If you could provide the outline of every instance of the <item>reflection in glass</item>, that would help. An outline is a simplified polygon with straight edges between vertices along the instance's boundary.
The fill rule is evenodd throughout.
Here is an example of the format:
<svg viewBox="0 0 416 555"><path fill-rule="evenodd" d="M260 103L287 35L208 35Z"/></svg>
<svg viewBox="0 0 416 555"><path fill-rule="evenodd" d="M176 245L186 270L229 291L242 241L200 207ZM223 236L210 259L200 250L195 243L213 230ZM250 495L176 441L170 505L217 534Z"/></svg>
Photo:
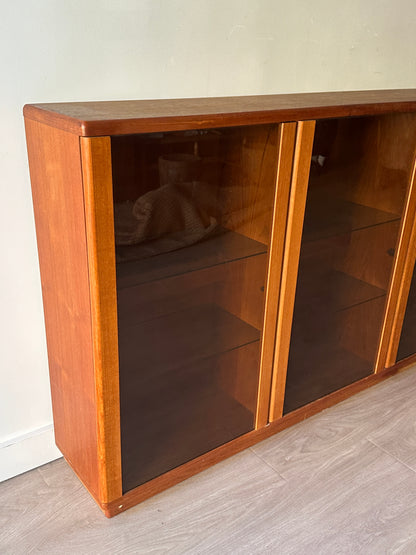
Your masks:
<svg viewBox="0 0 416 555"><path fill-rule="evenodd" d="M112 151L117 277L123 490L127 491L236 437L253 429L256 404L266 276L275 181L277 126L248 127L112 137Z"/></svg>

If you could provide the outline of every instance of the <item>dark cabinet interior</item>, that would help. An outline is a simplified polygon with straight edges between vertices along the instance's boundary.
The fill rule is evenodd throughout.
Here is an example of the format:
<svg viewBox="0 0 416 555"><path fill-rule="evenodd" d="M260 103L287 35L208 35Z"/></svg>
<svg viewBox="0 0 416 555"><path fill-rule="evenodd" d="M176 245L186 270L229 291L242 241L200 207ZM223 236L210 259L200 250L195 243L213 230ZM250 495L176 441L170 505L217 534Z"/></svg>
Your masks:
<svg viewBox="0 0 416 555"><path fill-rule="evenodd" d="M374 370L389 285L416 144L416 120L414 115L399 115L353 118L318 121L316 127L304 220L287 376L284 413L298 408L371 374Z"/></svg>
<svg viewBox="0 0 416 555"><path fill-rule="evenodd" d="M128 490L196 457L253 429L256 410L264 304L275 182L277 126L253 126L234 129L218 129L112 137L112 149L119 342L120 403L123 491Z"/></svg>
<svg viewBox="0 0 416 555"><path fill-rule="evenodd" d="M401 332L396 361L401 361L415 354L416 352L416 273L414 269L410 284L410 288Z"/></svg>

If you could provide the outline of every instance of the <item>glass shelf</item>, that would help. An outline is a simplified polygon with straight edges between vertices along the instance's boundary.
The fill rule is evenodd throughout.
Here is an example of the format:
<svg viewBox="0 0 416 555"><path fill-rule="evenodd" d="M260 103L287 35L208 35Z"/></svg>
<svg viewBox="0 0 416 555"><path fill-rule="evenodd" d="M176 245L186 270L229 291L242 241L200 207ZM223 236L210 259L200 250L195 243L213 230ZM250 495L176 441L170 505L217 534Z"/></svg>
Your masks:
<svg viewBox="0 0 416 555"><path fill-rule="evenodd" d="M312 191L308 196L308 206L305 214L303 242L307 243L358 231L371 227L401 220L399 215L393 213L387 212L332 196L325 190Z"/></svg>
<svg viewBox="0 0 416 555"><path fill-rule="evenodd" d="M249 257L267 253L267 245L236 232L224 230L215 236L188 247L135 261L118 263L117 268L117 288L122 289L187 273ZM124 249L134 249L134 246L124 247Z"/></svg>
<svg viewBox="0 0 416 555"><path fill-rule="evenodd" d="M224 353L248 344L260 340L260 331L217 305L213 304L193 307L189 309L171 313L133 326L120 326L120 365L125 369L120 379L126 382L128 395L136 380L142 384L144 380L153 381L155 377L173 372L178 367L187 366L200 360ZM140 340L140 351L135 347Z"/></svg>
<svg viewBox="0 0 416 555"><path fill-rule="evenodd" d="M296 306L300 308L302 306L310 312L318 313L321 310L332 312L336 312L351 308L359 304L385 296L387 291L342 272L334 270L330 270L323 275L321 273L315 276L311 273L307 274L303 273L300 277L299 292L296 298Z"/></svg>

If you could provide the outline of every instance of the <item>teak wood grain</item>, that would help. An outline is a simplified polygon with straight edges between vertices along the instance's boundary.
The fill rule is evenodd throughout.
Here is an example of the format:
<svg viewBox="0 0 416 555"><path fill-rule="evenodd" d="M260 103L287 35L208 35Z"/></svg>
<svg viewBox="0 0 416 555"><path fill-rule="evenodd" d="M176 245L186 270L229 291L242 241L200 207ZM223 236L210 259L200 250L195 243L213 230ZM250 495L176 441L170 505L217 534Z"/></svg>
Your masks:
<svg viewBox="0 0 416 555"><path fill-rule="evenodd" d="M96 394L97 428L99 476L99 498L101 502L108 502L122 494L121 476L121 453L119 391L117 310L114 231L113 224L111 153L110 137L80 139L85 202L85 215L88 255L94 363Z"/></svg>
<svg viewBox="0 0 416 555"><path fill-rule="evenodd" d="M220 183L217 200L219 206L226 212L219 215L219 221L221 226L267 245L270 241L271 226L273 217L273 204L275 193L275 186L277 158L278 129L276 125L264 125L262 126L244 126L238 129L233 129L223 147L225 151L224 158L225 165Z"/></svg>
<svg viewBox="0 0 416 555"><path fill-rule="evenodd" d="M331 181L330 186L337 188L340 194L346 200L375 209L401 216L409 182L409 171L412 165L416 135L416 113L397 114L390 113L372 117L349 118L336 120L337 130L328 164L332 171L328 177Z"/></svg>
<svg viewBox="0 0 416 555"><path fill-rule="evenodd" d="M263 333L260 368L256 422L256 429L268 424L271 387L271 382L275 344L276 327L280 288L281 275L288 203L292 170L292 163L295 143L296 127L295 123L280 124L277 155L276 190L275 194L271 240L269 251L269 259Z"/></svg>
<svg viewBox="0 0 416 555"><path fill-rule="evenodd" d="M416 112L416 90L398 91L360 91L229 98L73 103L28 105L24 108L43 293L56 439L59 448L107 516L114 515L229 456L380 381L414 362L416 355L394 365L416 253L416 209L415 162L408 178L411 183L402 221L391 282L383 273L381 281L373 281L366 272L370 287L388 287L388 299L377 362L376 373L282 416L301 239L315 124L315 119L354 116L384 115L367 124L364 145L370 155L362 167L361 180L349 200L361 206L360 212L377 208L398 215L389 227L399 226L401 194L405 195L402 176L407 170L410 144L416 136L415 115L404 112ZM199 294L222 305L227 311L259 332L263 324L263 336L255 429L122 494L118 349L118 320L129 317L146 319L162 310L158 301L162 289L169 298L179 278L183 280L183 308L193 307L192 288L207 284ZM203 269L196 284L183 277L172 278L172 291L164 285L164 278L144 284L144 296L134 293L137 282L120 289L119 299L131 298L133 315L117 311L113 217L113 175L125 183L132 181L128 194L137 194L131 176L146 175L145 156L140 155L141 142L155 139L142 133L238 126L228 151L233 161L244 160L240 171L231 163L226 171L236 183L244 183L244 191L236 201L242 207L258 202L262 210L259 218L248 208L250 222L220 221L223 226L251 238L252 246L264 246L252 260L230 261L228 277L218 275L225 269L217 267ZM235 357L232 349L218 370L218 386L253 412L256 375L249 370L257 364L259 349L254 343ZM375 333L370 321L358 347L362 356L366 356L367 344ZM349 274L360 279L363 264L351 257L347 260ZM353 319L342 341L357 345ZM214 273L224 285L214 294L209 287ZM379 191L379 179L396 183L392 191ZM370 232L362 232L363 242L384 243L383 237L372 240ZM273 220L268 267L266 253L272 216ZM265 296L260 288L267 268L268 280ZM245 300L240 305L234 291L241 288ZM354 119L341 121L340 127L357 125ZM134 447L141 452L132 421ZM376 266L386 263L373 256L368 256ZM197 263L184 257L182 265ZM252 124L267 124L262 127L248 128Z"/></svg>
<svg viewBox="0 0 416 555"><path fill-rule="evenodd" d="M385 90L311 93L212 98L160 100L115 101L37 104L26 105L24 109L25 117L83 136L117 135L139 133L271 123L300 120L354 116L398 112L408 112L416 110L416 89L406 90Z"/></svg>
<svg viewBox="0 0 416 555"><path fill-rule="evenodd" d="M56 443L83 483L95 498L99 498L100 487L96 405L96 389L94 370L87 244L84 221L84 204L82 175L78 136L29 120L26 123L27 143L39 255L45 319Z"/></svg>
<svg viewBox="0 0 416 555"><path fill-rule="evenodd" d="M315 125L314 121L298 122L292 174L291 190L287 223L287 232L285 242L285 257L283 261L281 288L281 299L278 312L276 342L270 405L270 422L282 417L284 399L292 320L295 297L300 249L307 192Z"/></svg>

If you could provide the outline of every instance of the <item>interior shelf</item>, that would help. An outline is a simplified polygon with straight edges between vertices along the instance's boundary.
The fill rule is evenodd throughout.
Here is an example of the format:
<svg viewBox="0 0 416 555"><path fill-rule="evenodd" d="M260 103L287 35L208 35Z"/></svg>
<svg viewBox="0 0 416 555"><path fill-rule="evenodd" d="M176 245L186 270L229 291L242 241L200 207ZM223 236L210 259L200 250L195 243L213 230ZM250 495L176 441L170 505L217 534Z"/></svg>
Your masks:
<svg viewBox="0 0 416 555"><path fill-rule="evenodd" d="M123 490L126 491L215 448L253 429L254 413L227 392L228 381L223 375L235 376L235 369L242 357L246 357L251 372L257 372L257 365L252 366L252 360L249 355L252 345L259 342L261 332L216 305L210 304L176 312L124 329L120 334L120 360L125 372L120 374L121 430L123 456ZM240 362L240 372L243 371L244 362Z"/></svg>
<svg viewBox="0 0 416 555"><path fill-rule="evenodd" d="M224 231L218 235L182 249L135 261L117 263L117 287L121 289L194 271L261 254L267 253L267 246L244 235L230 231ZM134 245L122 248L134 249Z"/></svg>
<svg viewBox="0 0 416 555"><path fill-rule="evenodd" d="M369 227L400 220L399 215L341 199L329 194L327 189L318 188L315 192L312 188L308 194L307 205L303 230L303 242L306 243L356 231Z"/></svg>
<svg viewBox="0 0 416 555"><path fill-rule="evenodd" d="M260 340L260 331L242 320L214 304L209 304L175 312L132 326L121 329L119 335L120 347L120 364L125 369L120 377L121 381L126 381L126 388L131 388L134 382L152 381L156 376L167 373L196 362L237 348Z"/></svg>
<svg viewBox="0 0 416 555"><path fill-rule="evenodd" d="M202 394L200 382L193 385L188 379L179 382L174 386L157 396L151 395L148 403L142 403L132 400L130 405L122 404L122 414L126 413L123 419L122 436L122 450L127 456L123 456L123 490L126 491L211 450L251 430L254 422L254 415L236 400L212 385L206 384ZM204 370L204 364L200 370Z"/></svg>
<svg viewBox="0 0 416 555"><path fill-rule="evenodd" d="M359 304L385 296L386 292L384 289L378 287L339 271L331 270L324 274L314 275L310 273L303 272L298 279L302 281L298 285L296 300L296 307L305 307L307 311L322 310L326 312L336 312L353 307Z"/></svg>

